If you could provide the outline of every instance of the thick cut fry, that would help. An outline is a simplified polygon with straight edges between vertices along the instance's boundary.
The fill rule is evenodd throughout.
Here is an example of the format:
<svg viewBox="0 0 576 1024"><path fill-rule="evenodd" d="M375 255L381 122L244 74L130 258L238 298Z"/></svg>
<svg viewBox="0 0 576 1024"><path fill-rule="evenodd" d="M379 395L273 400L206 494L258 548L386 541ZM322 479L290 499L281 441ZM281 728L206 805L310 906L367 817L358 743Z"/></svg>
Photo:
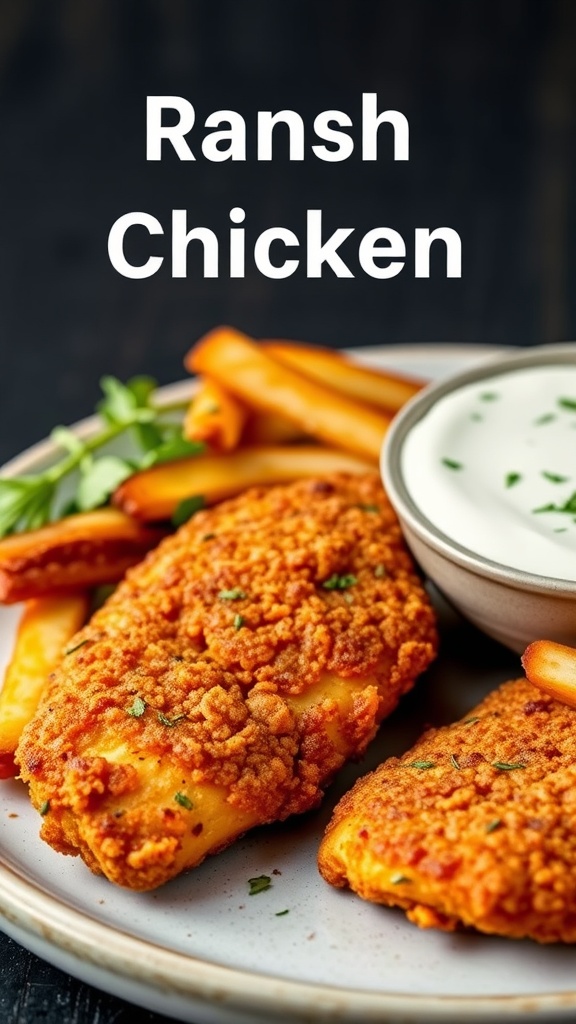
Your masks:
<svg viewBox="0 0 576 1024"><path fill-rule="evenodd" d="M362 404L306 377L270 356L260 345L245 335L231 328L223 327L208 334L186 355L186 367L197 373L214 377L253 408L284 415L295 423L307 434L338 448L358 454L378 464L382 443L392 417L392 415Z"/></svg>
<svg viewBox="0 0 576 1024"><path fill-rule="evenodd" d="M260 446L246 447L223 455L204 455L161 464L135 474L122 483L113 495L113 504L135 519L144 522L153 522L169 519L182 501L195 496L201 497L205 505L210 506L224 498L234 496L249 486L291 482L299 478L311 477L336 472L352 472L361 473L373 467L368 462L347 453L318 445L301 444L293 446Z"/></svg>
<svg viewBox="0 0 576 1024"><path fill-rule="evenodd" d="M89 596L85 591L29 600L25 605L17 630L15 644L0 693L0 778L5 779L18 774L14 761L14 754L24 727L33 717L49 675L57 665L66 645L87 619L89 608Z"/></svg>
<svg viewBox="0 0 576 1024"><path fill-rule="evenodd" d="M264 342L264 350L276 359L312 379L332 388L340 393L390 412L396 412L423 387L425 382L392 372L378 370L361 365L340 352L322 348L284 341Z"/></svg>
<svg viewBox="0 0 576 1024"><path fill-rule="evenodd" d="M116 582L123 576L127 568L139 561L165 534L164 530L142 526L117 509L108 508L67 517L60 521L35 530L5 538L0 541L0 603L10 604L71 588L89 588L103 583Z"/></svg>
<svg viewBox="0 0 576 1024"><path fill-rule="evenodd" d="M300 427L283 416L272 412L254 411L249 416L242 437L242 444L271 445L295 443L309 438Z"/></svg>
<svg viewBox="0 0 576 1024"><path fill-rule="evenodd" d="M198 388L186 412L183 425L183 433L188 440L205 442L213 451L220 452L232 450L237 447L249 414L247 408L226 389L213 379L204 376L198 383Z"/></svg>
<svg viewBox="0 0 576 1024"><path fill-rule="evenodd" d="M576 649L553 641L540 640L532 643L525 650L521 660L526 676L531 683L561 702L576 708Z"/></svg>

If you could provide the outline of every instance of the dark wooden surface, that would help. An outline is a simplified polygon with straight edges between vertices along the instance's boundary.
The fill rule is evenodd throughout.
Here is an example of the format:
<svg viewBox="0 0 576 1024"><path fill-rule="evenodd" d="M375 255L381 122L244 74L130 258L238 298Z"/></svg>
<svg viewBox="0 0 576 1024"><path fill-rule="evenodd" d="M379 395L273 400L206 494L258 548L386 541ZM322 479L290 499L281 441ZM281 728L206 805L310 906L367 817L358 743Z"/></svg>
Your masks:
<svg viewBox="0 0 576 1024"><path fill-rule="evenodd" d="M333 346L449 342L530 345L576 338L576 205L575 200L576 4L568 0L435 1L332 0L273 3L268 0L109 0L3 1L0 13L0 463L43 436L58 422L68 423L92 411L101 374L151 373L163 384L183 377L183 353L205 330L228 322L258 337L285 336ZM191 222L224 231L231 206L244 206L249 237L276 223L301 231L306 208L322 208L330 226L356 226L358 235L377 225L390 225L409 238L415 227L450 225L462 234L463 279L448 281L435 271L429 281L415 280L411 265L391 281L337 279L329 272L317 282L300 273L282 281L269 281L251 267L243 281L204 280L193 259L188 279L172 280L167 272L143 281L125 281L110 266L105 248L109 227L120 214L141 208L165 221L171 208L188 208ZM410 164L394 164L387 156L369 166L356 158L330 166L308 156L302 164L290 164L280 152L272 163L180 164L173 158L148 166L144 158L144 112L147 93L179 93L195 103L199 121L221 106L240 110L250 125L249 145L254 154L254 112L292 107L310 123L320 110L339 107L357 119L362 91L377 91L381 108L396 107L409 117L412 144ZM131 1014L126 1004L66 976L0 935L0 1024L123 1024ZM145 1024L161 1024L161 1017L140 1009L135 1018Z"/></svg>
<svg viewBox="0 0 576 1024"><path fill-rule="evenodd" d="M173 1019L127 1003L122 1000L87 985L65 974L21 947L4 934L0 932L0 962L1 966L0 1001L0 1019L3 1024L88 1024L131 1024L135 1020L140 1024L171 1024Z"/></svg>

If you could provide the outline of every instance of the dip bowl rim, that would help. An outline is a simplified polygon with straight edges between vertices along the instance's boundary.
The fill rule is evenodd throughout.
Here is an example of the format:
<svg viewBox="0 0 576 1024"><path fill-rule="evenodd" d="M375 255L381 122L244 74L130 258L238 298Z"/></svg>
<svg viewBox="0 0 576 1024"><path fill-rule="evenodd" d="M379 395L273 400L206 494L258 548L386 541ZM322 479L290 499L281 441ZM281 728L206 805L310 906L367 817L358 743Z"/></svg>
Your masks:
<svg viewBox="0 0 576 1024"><path fill-rule="evenodd" d="M489 382L510 371L539 366L576 365L576 341L554 344L538 345L488 357L481 364L452 374L448 377L427 385L411 399L395 416L384 438L381 451L380 470L385 490L402 525L412 532L422 543L451 562L487 579L528 592L553 595L559 598L573 599L576 595L576 581L525 571L486 557L453 539L430 520L421 506L412 497L404 480L401 461L404 443L411 431L427 414L437 401L469 384Z"/></svg>

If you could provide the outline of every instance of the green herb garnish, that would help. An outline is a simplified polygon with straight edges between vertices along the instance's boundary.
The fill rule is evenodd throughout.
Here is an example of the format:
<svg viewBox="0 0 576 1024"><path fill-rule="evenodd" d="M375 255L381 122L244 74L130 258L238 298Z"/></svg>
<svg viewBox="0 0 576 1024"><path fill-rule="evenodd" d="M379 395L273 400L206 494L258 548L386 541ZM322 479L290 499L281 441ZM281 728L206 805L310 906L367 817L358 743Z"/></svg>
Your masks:
<svg viewBox="0 0 576 1024"><path fill-rule="evenodd" d="M136 696L131 706L127 710L127 714L133 717L137 718L141 717L144 713L146 709L146 703L140 696Z"/></svg>
<svg viewBox="0 0 576 1024"><path fill-rule="evenodd" d="M197 512L205 507L205 500L203 495L193 495L181 501L177 506L172 515L171 520L173 526L178 527L182 525L192 517Z"/></svg>
<svg viewBox="0 0 576 1024"><path fill-rule="evenodd" d="M243 626L245 621L243 615L237 614L234 619L233 626L235 630L239 630Z"/></svg>
<svg viewBox="0 0 576 1024"><path fill-rule="evenodd" d="M534 422L535 425L542 425L547 424L554 421L557 417L552 413L546 413L537 418Z"/></svg>
<svg viewBox="0 0 576 1024"><path fill-rule="evenodd" d="M446 457L441 460L443 465L450 469L455 470L459 470L463 469L463 464L455 460Z"/></svg>
<svg viewBox="0 0 576 1024"><path fill-rule="evenodd" d="M41 816L45 816L49 812L50 808L50 800L46 800L39 806L39 812Z"/></svg>
<svg viewBox="0 0 576 1024"><path fill-rule="evenodd" d="M568 481L569 477L562 475L546 471L542 471L541 475L550 482L555 483L564 483Z"/></svg>
<svg viewBox="0 0 576 1024"><path fill-rule="evenodd" d="M547 512L555 512L572 514L576 513L576 490L572 494L563 505L559 505L551 503L541 506L532 510L533 514L537 514Z"/></svg>
<svg viewBox="0 0 576 1024"><path fill-rule="evenodd" d="M436 767L435 762L422 760L417 760L409 763L409 767L412 767L421 770L426 770Z"/></svg>
<svg viewBox="0 0 576 1024"><path fill-rule="evenodd" d="M502 825L501 819L496 818L486 824L485 829L485 833L491 833L498 829Z"/></svg>
<svg viewBox="0 0 576 1024"><path fill-rule="evenodd" d="M364 503L359 503L357 507L366 512L372 513L376 513L380 511L380 507L376 504Z"/></svg>
<svg viewBox="0 0 576 1024"><path fill-rule="evenodd" d="M510 771L519 769L523 769L527 766L523 763L509 763L496 761L492 763L493 767L501 771Z"/></svg>
<svg viewBox="0 0 576 1024"><path fill-rule="evenodd" d="M386 567L382 564L378 564L374 569L374 576L377 578L382 578L386 576L387 572Z"/></svg>
<svg viewBox="0 0 576 1024"><path fill-rule="evenodd" d="M194 805L187 795L179 791L175 793L174 799L179 805L188 810L192 810Z"/></svg>
<svg viewBox="0 0 576 1024"><path fill-rule="evenodd" d="M57 463L40 473L0 480L0 536L38 528L73 511L88 511L106 504L114 490L133 473L161 461L198 453L206 447L200 443L187 441L183 438L181 426L164 418L176 408L186 408L186 401L170 407L155 405L152 398L157 382L150 377L134 377L125 384L111 376L106 376L100 381L103 397L96 410L102 426L92 437L81 439L65 427L56 427L51 435L54 444L64 453ZM128 459L107 453L95 454L119 436L132 435L140 454ZM64 511L56 509L61 483L75 472L78 477L73 500Z"/></svg>
<svg viewBox="0 0 576 1024"><path fill-rule="evenodd" d="M236 587L231 589L219 591L218 595L219 599L224 600L230 600L232 601L244 599L248 596L240 587Z"/></svg>
<svg viewBox="0 0 576 1024"><path fill-rule="evenodd" d="M450 761L452 765L455 769L460 770L461 768L460 764L459 764L455 755L451 754L450 757Z"/></svg>
<svg viewBox="0 0 576 1024"><path fill-rule="evenodd" d="M158 721L163 725L169 727L173 727L180 721L186 718L186 714L181 714L174 717L175 718L170 718L161 712L157 711L157 717Z"/></svg>
<svg viewBox="0 0 576 1024"><path fill-rule="evenodd" d="M561 408L566 409L570 411L576 411L576 398L567 398L563 397L558 399L557 403Z"/></svg>
<svg viewBox="0 0 576 1024"><path fill-rule="evenodd" d="M73 646L68 648L64 651L64 656L68 656L78 650L82 647L89 642L89 638L85 638Z"/></svg>
<svg viewBox="0 0 576 1024"><path fill-rule="evenodd" d="M487 402L496 401L499 397L498 393L494 392L483 392L479 397L481 401Z"/></svg>
<svg viewBox="0 0 576 1024"><path fill-rule="evenodd" d="M275 916L284 916L288 914L289 913L289 909L284 909L284 910L277 912L276 912Z"/></svg>
<svg viewBox="0 0 576 1024"><path fill-rule="evenodd" d="M248 879L249 891L249 895L254 895L267 890L271 887L271 878L266 875L262 875Z"/></svg>
<svg viewBox="0 0 576 1024"><path fill-rule="evenodd" d="M521 481L522 477L520 473L516 472L511 472L506 475L505 480L505 486L508 488L513 486Z"/></svg>
<svg viewBox="0 0 576 1024"><path fill-rule="evenodd" d="M331 577L322 583L322 587L327 590L344 590L356 584L357 582L357 577L351 574L341 575L334 573Z"/></svg>

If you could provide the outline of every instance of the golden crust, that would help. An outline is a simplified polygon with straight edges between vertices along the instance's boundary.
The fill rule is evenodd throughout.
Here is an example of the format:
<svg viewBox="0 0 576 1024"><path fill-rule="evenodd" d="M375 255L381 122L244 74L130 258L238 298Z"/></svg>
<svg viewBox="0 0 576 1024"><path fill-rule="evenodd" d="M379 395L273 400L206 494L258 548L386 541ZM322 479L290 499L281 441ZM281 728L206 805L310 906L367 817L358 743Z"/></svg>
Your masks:
<svg viewBox="0 0 576 1024"><path fill-rule="evenodd" d="M152 888L252 827L316 807L328 782L346 758L361 754L381 721L435 656L437 644L435 616L376 474L362 476L343 474L281 487L255 489L197 515L130 571L115 593L72 642L39 713L24 735L16 756L36 806L50 803L41 834L63 852L80 852L90 866L129 888Z"/></svg>
<svg viewBox="0 0 576 1024"><path fill-rule="evenodd" d="M523 678L503 685L458 723L429 731L401 759L391 758L357 783L338 804L319 849L319 869L327 881L336 886L349 886L367 900L403 907L414 924L450 930L462 924L487 932L512 937L530 937L541 942L576 942L576 715L572 709L545 696Z"/></svg>

